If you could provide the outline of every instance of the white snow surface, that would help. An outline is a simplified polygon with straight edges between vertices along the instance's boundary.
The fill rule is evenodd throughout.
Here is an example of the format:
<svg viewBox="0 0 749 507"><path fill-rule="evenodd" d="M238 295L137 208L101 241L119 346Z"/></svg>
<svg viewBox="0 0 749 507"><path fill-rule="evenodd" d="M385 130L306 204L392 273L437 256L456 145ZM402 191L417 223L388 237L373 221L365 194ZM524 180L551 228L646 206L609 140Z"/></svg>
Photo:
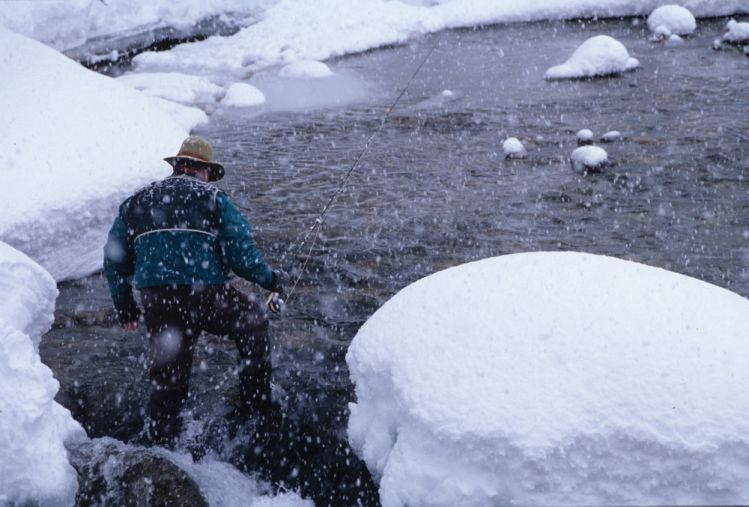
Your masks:
<svg viewBox="0 0 749 507"><path fill-rule="evenodd" d="M408 505L696 505L747 504L749 500L749 399L746 395L749 358L749 301L724 289L673 272L613 258L574 252L539 252L490 258L438 272L402 289L363 325L351 343L346 359L356 388L357 403L352 403L348 431L352 445L380 481L381 500L385 507Z"/></svg>
<svg viewBox="0 0 749 507"><path fill-rule="evenodd" d="M502 145L504 154L508 158L522 158L527 155L527 151L521 141L515 137L512 137L505 139Z"/></svg>
<svg viewBox="0 0 749 507"><path fill-rule="evenodd" d="M226 93L223 88L204 77L177 73L128 73L116 79L121 82L148 94L172 101L189 104L214 102Z"/></svg>
<svg viewBox="0 0 749 507"><path fill-rule="evenodd" d="M44 269L25 255L0 240L0 504L23 504L28 501L38 502L42 505L73 505L77 486L77 474L68 461L64 441L85 437L85 433L67 410L53 400L60 386L49 368L41 362L37 348L41 336L52 324L57 288L54 280Z"/></svg>
<svg viewBox="0 0 749 507"><path fill-rule="evenodd" d="M222 102L225 105L237 107L247 107L260 105L266 102L266 97L259 89L247 83L238 82L231 85L227 90Z"/></svg>
<svg viewBox="0 0 749 507"><path fill-rule="evenodd" d="M729 31L723 36L723 40L736 43L749 41L749 22L738 22L732 19L727 24L726 29Z"/></svg>
<svg viewBox="0 0 749 507"><path fill-rule="evenodd" d="M181 45L168 52L140 54L135 60L140 70L172 70L194 74L215 73L242 76L247 72L305 59L320 60L390 44L402 43L415 36L450 28L489 24L566 18L646 15L662 3L658 0L529 0L524 2L473 0L413 0L408 2L383 0L279 0L265 11L261 20L230 37L212 37L204 41ZM684 0L683 5L700 16L728 15L749 10L745 0Z"/></svg>
<svg viewBox="0 0 749 507"><path fill-rule="evenodd" d="M588 39L579 46L565 63L549 68L544 76L549 80L572 79L612 75L636 69L639 65L639 61L631 57L623 44L617 40L607 35L598 35Z"/></svg>
<svg viewBox="0 0 749 507"><path fill-rule="evenodd" d="M0 239L29 255L59 280L84 276L100 268L102 260L101 249L120 201L139 186L170 173L169 166L160 159L176 152L192 124L206 119L203 112L139 92L113 79L85 69L49 47L0 27L0 63L3 68L3 92L0 96L3 121L0 125L0 165L3 169L3 184L0 188Z"/></svg>
<svg viewBox="0 0 749 507"><path fill-rule="evenodd" d="M588 145L586 146L582 146L574 150L571 155L571 159L573 166L576 170L593 169L599 169L608 161L608 153L603 148L596 146Z"/></svg>
<svg viewBox="0 0 749 507"><path fill-rule="evenodd" d="M282 77L300 79L317 79L327 77L333 74L330 68L325 63L314 60L301 60L287 65L280 69L279 74Z"/></svg>
<svg viewBox="0 0 749 507"><path fill-rule="evenodd" d="M693 14L687 9L679 5L672 4L659 7L652 12L647 19L648 27L654 32L661 27L665 28L669 32L667 37L672 34L683 35L691 35L696 29L696 20Z"/></svg>

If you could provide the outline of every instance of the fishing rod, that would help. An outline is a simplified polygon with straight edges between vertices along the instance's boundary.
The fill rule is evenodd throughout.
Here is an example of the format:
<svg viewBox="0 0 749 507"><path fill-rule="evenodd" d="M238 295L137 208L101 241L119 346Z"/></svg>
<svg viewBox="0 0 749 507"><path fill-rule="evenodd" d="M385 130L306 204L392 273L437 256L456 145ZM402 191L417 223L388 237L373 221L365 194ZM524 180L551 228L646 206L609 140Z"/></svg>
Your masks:
<svg viewBox="0 0 749 507"><path fill-rule="evenodd" d="M428 60L439 42L439 38L435 36L435 40L399 93L387 108L385 113L380 122L379 126L371 133L336 189L330 197L320 213L315 219L312 225L307 231L296 250L295 257L303 251L305 245L312 235L312 239L298 274L284 300L279 304L279 296L276 292L269 293L267 301L269 307L275 304L276 308L280 308L280 304L288 304L305 273L320 234L315 234L322 225L328 212L347 184L353 173L371 146L372 142L385 126L392 113L422 68Z"/></svg>

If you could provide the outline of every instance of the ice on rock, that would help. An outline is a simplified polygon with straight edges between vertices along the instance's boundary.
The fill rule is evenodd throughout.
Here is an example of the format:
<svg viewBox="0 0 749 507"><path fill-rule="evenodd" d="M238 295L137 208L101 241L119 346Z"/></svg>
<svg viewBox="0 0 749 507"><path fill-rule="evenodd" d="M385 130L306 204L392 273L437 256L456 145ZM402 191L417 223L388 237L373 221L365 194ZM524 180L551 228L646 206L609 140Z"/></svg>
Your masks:
<svg viewBox="0 0 749 507"><path fill-rule="evenodd" d="M724 41L737 44L749 43L749 22L738 22L732 19L727 24L726 28L728 31L723 37Z"/></svg>
<svg viewBox="0 0 749 507"><path fill-rule="evenodd" d="M527 155L527 151L521 141L515 137L512 137L505 139L502 145L504 154L507 159L518 159L523 158Z"/></svg>
<svg viewBox="0 0 749 507"><path fill-rule="evenodd" d="M673 272L615 258L574 252L539 252L490 258L441 271L404 288L369 318L353 339L346 358L356 391L348 428L349 440L379 480L382 506L427 505L715 505L746 504L749 494L749 396L745 396L749 378L749 300L724 289Z"/></svg>
<svg viewBox="0 0 749 507"><path fill-rule="evenodd" d="M661 27L665 28L669 32L667 38L670 34L685 35L691 35L696 29L696 20L693 14L687 9L679 5L666 5L656 8L649 16L647 22L649 29L654 32Z"/></svg>
<svg viewBox="0 0 749 507"><path fill-rule="evenodd" d="M607 153L604 149L597 146L588 145L590 146L582 146L574 150L571 155L571 162L574 169L580 171L594 171L602 169L608 163L608 157Z"/></svg>
<svg viewBox="0 0 749 507"><path fill-rule="evenodd" d="M49 368L41 362L38 352L38 344L42 334L52 325L57 288L54 279L40 266L25 255L0 240L0 354L0 505L73 505L77 488L77 474L68 461L64 442L85 437L85 433L67 410L54 401L59 385Z"/></svg>
<svg viewBox="0 0 749 507"><path fill-rule="evenodd" d="M205 77L172 72L145 72L143 73L129 73L117 78L121 82L148 94L177 102L190 104L215 102L224 92L223 88L213 83Z"/></svg>
<svg viewBox="0 0 749 507"><path fill-rule="evenodd" d="M315 79L324 78L332 75L333 74L330 68L323 62L312 60L302 60L286 65L279 71L279 75L286 78L303 79Z"/></svg>
<svg viewBox="0 0 749 507"><path fill-rule="evenodd" d="M545 76L547 80L574 79L613 75L636 69L639 65L639 61L631 57L623 44L610 36L599 35L590 38L583 43L575 50L570 58L563 64L552 67L548 69Z"/></svg>
<svg viewBox="0 0 749 507"><path fill-rule="evenodd" d="M576 138L578 145L585 145L592 144L594 136L592 131L589 129L580 129L576 134Z"/></svg>
<svg viewBox="0 0 749 507"><path fill-rule="evenodd" d="M601 136L601 141L605 143L611 143L620 141L624 139L623 135L618 131L614 131L607 132Z"/></svg>
<svg viewBox="0 0 749 507"><path fill-rule="evenodd" d="M228 89L225 96L222 100L222 104L237 107L248 107L260 105L266 103L266 97L260 90L249 84L240 82L232 84Z"/></svg>

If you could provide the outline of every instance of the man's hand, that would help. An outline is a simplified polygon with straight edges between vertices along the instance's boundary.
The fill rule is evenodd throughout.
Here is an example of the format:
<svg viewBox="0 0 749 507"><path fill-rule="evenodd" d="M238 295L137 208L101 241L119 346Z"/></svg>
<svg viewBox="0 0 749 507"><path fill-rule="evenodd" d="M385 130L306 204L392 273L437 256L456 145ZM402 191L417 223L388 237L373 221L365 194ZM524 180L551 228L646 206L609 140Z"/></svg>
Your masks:
<svg viewBox="0 0 749 507"><path fill-rule="evenodd" d="M126 322L122 324L122 328L128 331L134 331L138 329L139 324L137 320L136 321Z"/></svg>
<svg viewBox="0 0 749 507"><path fill-rule="evenodd" d="M282 311L286 298L284 286L285 275L280 271L273 271L273 278L270 288L269 286L270 293L267 300L267 304L268 308L272 313L277 314Z"/></svg>

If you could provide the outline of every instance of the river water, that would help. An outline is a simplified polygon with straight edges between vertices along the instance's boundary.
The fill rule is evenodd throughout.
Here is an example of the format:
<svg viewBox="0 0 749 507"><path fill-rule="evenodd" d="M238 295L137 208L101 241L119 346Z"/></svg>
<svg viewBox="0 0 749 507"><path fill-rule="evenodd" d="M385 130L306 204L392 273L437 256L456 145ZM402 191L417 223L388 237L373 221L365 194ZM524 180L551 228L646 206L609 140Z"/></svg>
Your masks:
<svg viewBox="0 0 749 507"><path fill-rule="evenodd" d="M405 44L329 61L338 77L327 82L292 83L256 76L270 103L261 111L214 111L211 123L197 132L213 141L215 157L225 163L228 175L219 185L243 208L253 224L256 241L272 265L284 269L295 279L311 245L310 260L283 318L273 320L274 382L287 410L344 439L347 405L354 397L344 358L347 346L364 320L405 285L438 270L490 256L539 250L577 250L630 259L682 273L749 296L749 120L747 113L748 60L739 50L711 51L711 41L722 33L725 19L702 21L698 33L677 47L648 42L646 29L630 20L549 22L446 31ZM62 383L60 399L86 426L91 436L111 435L129 441L138 431L147 390L144 375L144 335L127 335L114 326L108 296L100 274L60 286L56 327L43 338L41 355ZM542 78L547 67L563 62L584 39L601 33L616 37L641 61L642 69L614 78L549 83ZM205 337L196 360L189 407L197 421L212 421L234 397L233 345L214 337ZM575 131L589 127L597 136L615 129L624 135L623 141L604 144L612 164L598 175L572 171L568 156L576 146ZM433 47L433 51L323 221L317 241L300 249L300 242L383 117L386 108ZM505 161L500 143L511 135L521 139L530 153L525 160Z"/></svg>

